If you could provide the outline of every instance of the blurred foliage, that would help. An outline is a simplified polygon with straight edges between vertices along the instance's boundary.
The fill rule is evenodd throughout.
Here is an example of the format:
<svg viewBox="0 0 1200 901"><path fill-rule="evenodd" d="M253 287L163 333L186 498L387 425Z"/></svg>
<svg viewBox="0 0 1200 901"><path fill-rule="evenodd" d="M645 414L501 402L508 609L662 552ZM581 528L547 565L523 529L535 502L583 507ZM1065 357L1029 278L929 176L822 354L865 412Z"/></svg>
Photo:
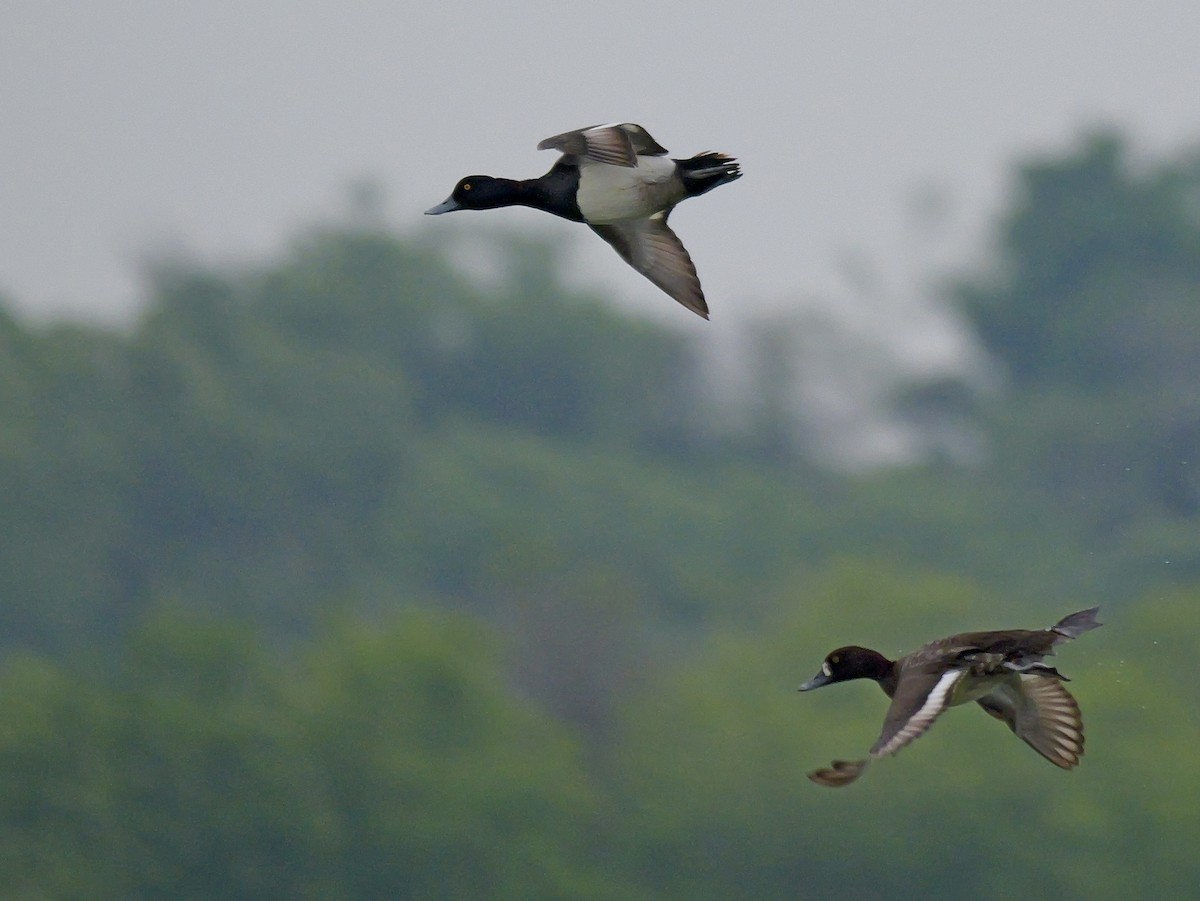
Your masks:
<svg viewBox="0 0 1200 901"><path fill-rule="evenodd" d="M1156 167L1135 164L1121 136L1104 132L1087 139L1074 155L1031 162L1020 168L1015 203L1000 222L1000 265L995 276L963 287L963 299L984 344L1004 362L1017 384L1071 384L1099 394L1130 383L1177 378L1194 355L1194 336L1200 311L1195 285L1200 276L1200 159L1186 159Z"/></svg>
<svg viewBox="0 0 1200 901"><path fill-rule="evenodd" d="M0 890L6 897L349 898L381 897L617 898L618 887L596 869L593 789L579 764L579 748L561 726L509 695L494 646L477 626L456 618L412 612L380 625L335 624L290 662L281 662L248 630L174 611L157 615L131 641L114 684L100 688L47 662L27 657L9 661L0 680L8 714L0 738L0 820L6 851L0 864Z"/></svg>
<svg viewBox="0 0 1200 901"><path fill-rule="evenodd" d="M992 478L1054 511L1095 555L1104 582L1127 593L1159 579L1186 581L1200 578L1200 549L1195 540L1200 504L1200 393L1196 389L1197 361L1200 357L1200 153L1153 166L1133 159L1123 139L1111 133L1087 138L1074 154L1027 163L1020 171L1017 200L1000 223L1000 265L992 274L961 284L957 295L985 344L1007 370L1011 391L983 413L993 445Z"/></svg>
<svg viewBox="0 0 1200 901"><path fill-rule="evenodd" d="M1200 579L1200 397L1192 383L1200 348L1200 165L1189 158L1135 167L1121 139L1107 134L1020 169L1014 204L1000 222L997 266L961 282L952 294L1008 377L1005 390L988 399L949 381L897 390L897 414L931 426L967 417L987 441L984 458L840 476L805 460L777 374L793 371L790 345L768 326L742 344L754 359L740 409L729 408L700 351L683 334L630 317L564 279L559 246L519 235L435 244L364 226L312 231L274 262L244 270L168 264L153 272L149 310L127 334L68 324L35 329L0 313L0 693L6 708L0 735L0 893L6 897L794 898L1007 896L1014 882L1065 898L1185 897L1197 883L1197 779L1186 765L1200 736L1193 658ZM1068 648L1061 662L1085 711L1090 753L1077 773L1059 773L982 715L956 711L918 744L844 792L817 789L802 774L873 741L886 700L870 685L795 696L830 647L860 641L894 654L960 629L1041 625L1099 602L1109 626Z"/></svg>

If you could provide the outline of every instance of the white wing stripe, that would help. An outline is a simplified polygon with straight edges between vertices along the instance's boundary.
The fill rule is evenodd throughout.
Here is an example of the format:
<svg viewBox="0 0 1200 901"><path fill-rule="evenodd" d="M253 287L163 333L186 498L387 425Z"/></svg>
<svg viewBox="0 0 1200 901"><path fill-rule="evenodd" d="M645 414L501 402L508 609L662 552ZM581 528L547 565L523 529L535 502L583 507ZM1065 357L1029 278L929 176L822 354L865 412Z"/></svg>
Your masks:
<svg viewBox="0 0 1200 901"><path fill-rule="evenodd" d="M944 673L926 697L925 701L891 740L873 754L877 757L886 756L898 750L908 743L921 735L947 706L947 700L953 686L963 676L964 670L950 670Z"/></svg>

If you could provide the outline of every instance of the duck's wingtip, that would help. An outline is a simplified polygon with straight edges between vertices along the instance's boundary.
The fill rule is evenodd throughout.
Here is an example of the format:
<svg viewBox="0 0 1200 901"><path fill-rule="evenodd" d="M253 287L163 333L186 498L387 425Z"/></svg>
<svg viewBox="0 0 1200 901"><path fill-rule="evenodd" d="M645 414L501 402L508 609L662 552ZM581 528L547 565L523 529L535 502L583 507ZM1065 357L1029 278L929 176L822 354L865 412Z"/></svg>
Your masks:
<svg viewBox="0 0 1200 901"><path fill-rule="evenodd" d="M671 295L677 302L706 321L711 321L710 310L705 297L698 287L695 293L686 293L682 295L677 295L673 293Z"/></svg>
<svg viewBox="0 0 1200 901"><path fill-rule="evenodd" d="M850 784L859 778L869 762L869 758L853 761L837 760L833 761L830 767L819 769L806 774L809 779L815 783L827 787L840 787Z"/></svg>

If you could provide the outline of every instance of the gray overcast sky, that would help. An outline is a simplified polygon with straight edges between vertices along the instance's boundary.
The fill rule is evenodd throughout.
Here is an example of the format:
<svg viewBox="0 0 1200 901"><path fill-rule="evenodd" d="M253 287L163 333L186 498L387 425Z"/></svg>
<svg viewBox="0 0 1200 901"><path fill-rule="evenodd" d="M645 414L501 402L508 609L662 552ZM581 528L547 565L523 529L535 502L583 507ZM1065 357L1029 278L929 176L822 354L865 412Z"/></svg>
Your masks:
<svg viewBox="0 0 1200 901"><path fill-rule="evenodd" d="M1062 148L1087 126L1107 122L1128 129L1142 151L1158 155L1200 142L1200 5L1193 0L1153 2L761 2L740 7L724 2L590 4L219 0L200 2L6 0L0 24L0 288L25 311L112 314L136 303L138 254L179 246L206 259L250 258L269 252L297 229L341 208L349 181L372 176L388 189L390 218L403 230L447 227L446 219L423 220L420 211L444 198L458 177L478 172L524 177L542 173L554 158L533 148L542 137L597 121L638 121L679 157L714 148L742 158L746 178L679 209L672 221L696 258L717 321L743 306L842 291L847 258L868 259L883 281L899 283L947 259L963 263L980 247L1017 155ZM672 306L598 242L579 238L581 270L639 303ZM930 184L949 200L950 215L940 244L914 234L912 200ZM468 215L498 223L570 229L531 210Z"/></svg>

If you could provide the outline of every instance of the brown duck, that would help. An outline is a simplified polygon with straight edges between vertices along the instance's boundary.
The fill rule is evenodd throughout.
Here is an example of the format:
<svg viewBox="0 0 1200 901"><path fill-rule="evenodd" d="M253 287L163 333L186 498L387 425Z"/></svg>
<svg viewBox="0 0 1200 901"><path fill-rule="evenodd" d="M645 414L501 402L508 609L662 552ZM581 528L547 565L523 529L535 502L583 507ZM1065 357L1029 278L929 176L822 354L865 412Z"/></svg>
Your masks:
<svg viewBox="0 0 1200 901"><path fill-rule="evenodd" d="M880 735L865 759L833 762L831 766L807 774L816 783L834 788L856 781L871 760L892 755L923 734L946 708L975 701L988 713L1006 723L1012 731L1046 759L1065 770L1077 765L1084 749L1083 725L1078 704L1063 684L1067 679L1042 660L1053 653L1055 646L1102 625L1095 619L1099 607L1071 614L1046 630L1009 630L965 633L934 641L894 661L873 650L855 646L840 647L827 656L819 673L799 687L802 692L830 684L862 678L874 679L892 700Z"/></svg>

